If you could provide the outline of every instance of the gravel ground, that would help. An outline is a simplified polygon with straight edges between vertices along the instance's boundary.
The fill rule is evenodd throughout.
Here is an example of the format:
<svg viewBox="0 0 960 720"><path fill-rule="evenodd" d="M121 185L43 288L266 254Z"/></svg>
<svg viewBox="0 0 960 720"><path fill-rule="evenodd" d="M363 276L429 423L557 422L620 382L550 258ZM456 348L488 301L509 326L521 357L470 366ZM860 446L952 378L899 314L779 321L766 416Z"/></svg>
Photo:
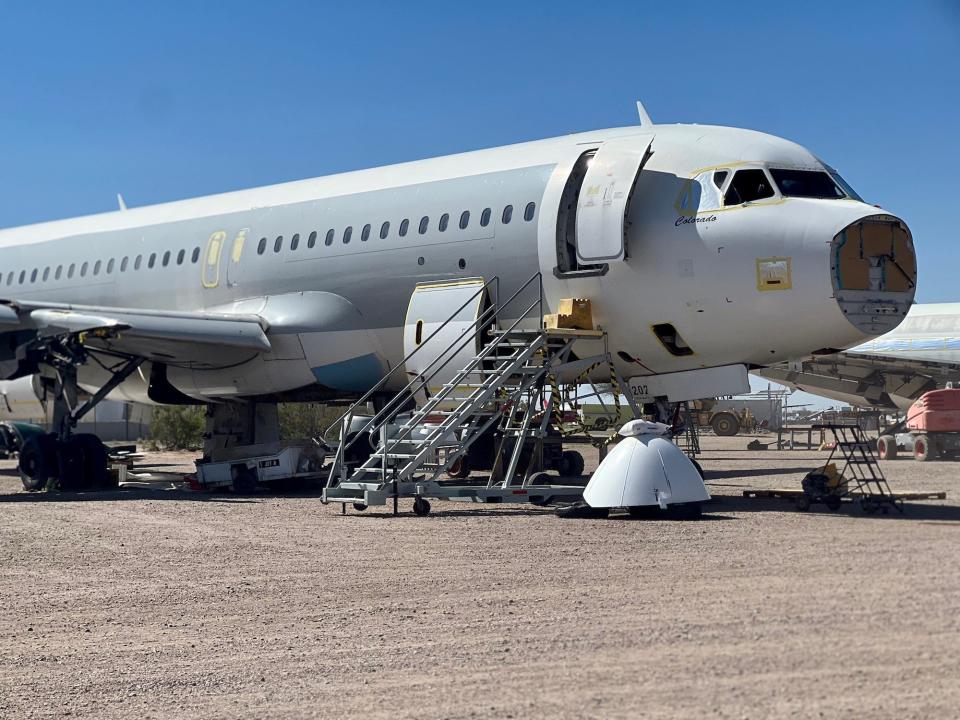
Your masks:
<svg viewBox="0 0 960 720"><path fill-rule="evenodd" d="M797 513L787 501L742 499L742 489L798 486L802 475L827 456L820 451L748 452L745 438L705 438L703 462L715 501L701 522L557 519L549 510L439 503L429 518L375 511L340 515L339 506L323 506L316 497L207 495L165 490L58 496L25 494L7 461L0 468L0 546L0 717L192 718L251 717L467 718L763 717L936 718L960 714L960 519L958 463L884 462L894 490L947 490L947 500L908 504L906 515L867 516L854 511ZM192 460L185 455L151 454L147 458L169 470Z"/></svg>

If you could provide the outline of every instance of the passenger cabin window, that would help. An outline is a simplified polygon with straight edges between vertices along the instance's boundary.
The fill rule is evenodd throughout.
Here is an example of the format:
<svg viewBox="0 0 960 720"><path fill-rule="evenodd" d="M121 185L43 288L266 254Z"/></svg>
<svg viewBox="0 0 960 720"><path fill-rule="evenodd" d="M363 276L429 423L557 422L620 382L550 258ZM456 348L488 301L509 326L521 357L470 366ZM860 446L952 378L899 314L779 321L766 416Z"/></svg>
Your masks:
<svg viewBox="0 0 960 720"><path fill-rule="evenodd" d="M325 245L330 246L334 242L335 234L334 229L329 229L326 234L325 239Z"/></svg>
<svg viewBox="0 0 960 720"><path fill-rule="evenodd" d="M274 253L278 253L281 251L283 243L283 236L277 236L274 242Z"/></svg>
<svg viewBox="0 0 960 720"><path fill-rule="evenodd" d="M348 244L352 237L352 226L348 226L344 231L342 239L343 244Z"/></svg>
<svg viewBox="0 0 960 720"><path fill-rule="evenodd" d="M534 217L536 209L536 202L529 202L526 206L524 212L524 220L528 222L532 220Z"/></svg>
<svg viewBox="0 0 960 720"><path fill-rule="evenodd" d="M167 267L169 264L170 259L171 255L170 251L165 251L163 255L162 262L163 267Z"/></svg>
<svg viewBox="0 0 960 720"><path fill-rule="evenodd" d="M841 199L847 196L827 172L815 171L771 168L770 173L780 192L785 197L795 197L825 199Z"/></svg>
<svg viewBox="0 0 960 720"><path fill-rule="evenodd" d="M107 274L112 274L114 269L115 261L112 257L108 262L107 264L106 271Z"/></svg>
<svg viewBox="0 0 960 720"><path fill-rule="evenodd" d="M389 233L390 223L387 221L382 224L381 226L379 235L381 239L386 239Z"/></svg>
<svg viewBox="0 0 960 720"><path fill-rule="evenodd" d="M156 253L151 253L148 260L148 269L153 269L156 263ZM81 275L83 275L86 267L86 262L81 269Z"/></svg>
<svg viewBox="0 0 960 720"><path fill-rule="evenodd" d="M419 234L423 235L427 231L429 223L429 216L423 216L419 224Z"/></svg>
<svg viewBox="0 0 960 720"><path fill-rule="evenodd" d="M80 272L80 276L85 277L87 272L88 266L88 262L83 262L81 266Z"/></svg>
<svg viewBox="0 0 960 720"><path fill-rule="evenodd" d="M290 246L290 250L293 251L297 250L299 245L300 237L298 233L295 233L291 239Z"/></svg>
<svg viewBox="0 0 960 720"><path fill-rule="evenodd" d="M724 196L724 206L731 206L766 199L774 196L774 191L764 171L760 169L743 169L735 173Z"/></svg>
<svg viewBox="0 0 960 720"><path fill-rule="evenodd" d="M95 262L93 270L93 275L99 275L99 274L101 267L101 261L99 260Z"/></svg>
<svg viewBox="0 0 960 720"><path fill-rule="evenodd" d="M502 224L509 224L512 218L513 209L512 205L507 205L504 209L502 213Z"/></svg>
<svg viewBox="0 0 960 720"><path fill-rule="evenodd" d="M121 261L120 266L120 272L126 272L127 268L128 268L129 260L128 256L124 256Z"/></svg>
<svg viewBox="0 0 960 720"><path fill-rule="evenodd" d="M491 208L486 208L481 212L480 225L483 227L487 227L489 224L492 212Z"/></svg>
<svg viewBox="0 0 960 720"><path fill-rule="evenodd" d="M405 237L408 231L409 225L409 219L405 219L401 221L399 228L399 237Z"/></svg>
<svg viewBox="0 0 960 720"><path fill-rule="evenodd" d="M63 266L62 265L58 265L55 274L55 280L60 280L62 275Z"/></svg>
<svg viewBox="0 0 960 720"><path fill-rule="evenodd" d="M191 262L195 264L198 262L200 254L200 249L199 247L195 247L192 254L191 258Z"/></svg>
<svg viewBox="0 0 960 720"><path fill-rule="evenodd" d="M142 255L138 255L135 260L134 265L134 269L138 271L141 267L142 261ZM72 273L72 266L71 268L71 275Z"/></svg>
<svg viewBox="0 0 960 720"><path fill-rule="evenodd" d="M459 225L460 229L467 229L468 225L469 225L470 213L469 211L463 211L460 217Z"/></svg>
<svg viewBox="0 0 960 720"><path fill-rule="evenodd" d="M68 279L72 279L75 273L75 269L76 269L75 263L71 263L68 270Z"/></svg>
<svg viewBox="0 0 960 720"><path fill-rule="evenodd" d="M365 224L362 229L361 234L361 241L366 242L369 238L371 230L371 224Z"/></svg>
<svg viewBox="0 0 960 720"><path fill-rule="evenodd" d="M20 273L18 281L21 285L25 282L26 276L26 271L22 270Z"/></svg>
<svg viewBox="0 0 960 720"><path fill-rule="evenodd" d="M316 231L312 231L308 237L307 246L308 249L311 249L315 247L318 234Z"/></svg>
<svg viewBox="0 0 960 720"><path fill-rule="evenodd" d="M258 245L257 251L258 255L263 255L266 249L267 241L267 237L262 237Z"/></svg>
<svg viewBox="0 0 960 720"><path fill-rule="evenodd" d="M46 267L44 270L42 277L42 279L45 283L48 279L50 274L50 267Z"/></svg>
<svg viewBox="0 0 960 720"><path fill-rule="evenodd" d="M441 217L439 223L438 228L440 232L445 232L448 226L449 220L449 213L444 213Z"/></svg>
<svg viewBox="0 0 960 720"><path fill-rule="evenodd" d="M177 259L177 265L182 265L184 261L185 257L185 251L186 250L182 249L178 252Z"/></svg>
<svg viewBox="0 0 960 720"><path fill-rule="evenodd" d="M38 271L37 269L33 269L31 273L30 280L31 283L34 283L36 280L38 275Z"/></svg>

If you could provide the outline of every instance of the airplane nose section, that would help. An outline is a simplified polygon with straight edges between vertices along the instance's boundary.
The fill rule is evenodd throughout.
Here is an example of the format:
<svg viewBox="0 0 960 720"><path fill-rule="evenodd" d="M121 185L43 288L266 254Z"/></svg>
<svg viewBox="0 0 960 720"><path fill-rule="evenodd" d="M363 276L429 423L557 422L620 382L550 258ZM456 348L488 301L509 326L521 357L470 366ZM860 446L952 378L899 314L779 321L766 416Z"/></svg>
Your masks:
<svg viewBox="0 0 960 720"><path fill-rule="evenodd" d="M917 273L915 252L911 233L903 221L891 215L876 214L864 217L844 227L831 241L831 270L834 296L847 320L859 330L870 335L879 335L894 329L902 320L913 303Z"/></svg>

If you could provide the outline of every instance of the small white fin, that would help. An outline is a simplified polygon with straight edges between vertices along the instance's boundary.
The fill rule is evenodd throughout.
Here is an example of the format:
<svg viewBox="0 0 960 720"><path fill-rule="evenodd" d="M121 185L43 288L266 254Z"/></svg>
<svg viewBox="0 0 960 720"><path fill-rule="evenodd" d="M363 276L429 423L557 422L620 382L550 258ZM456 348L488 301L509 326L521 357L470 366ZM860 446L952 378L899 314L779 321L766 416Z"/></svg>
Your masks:
<svg viewBox="0 0 960 720"><path fill-rule="evenodd" d="M117 199L120 211L125 211L128 209L123 197L121 193L117 193Z"/></svg>
<svg viewBox="0 0 960 720"><path fill-rule="evenodd" d="M641 126L653 126L654 123L649 115L646 110L643 104L640 100L636 100L636 104Z"/></svg>

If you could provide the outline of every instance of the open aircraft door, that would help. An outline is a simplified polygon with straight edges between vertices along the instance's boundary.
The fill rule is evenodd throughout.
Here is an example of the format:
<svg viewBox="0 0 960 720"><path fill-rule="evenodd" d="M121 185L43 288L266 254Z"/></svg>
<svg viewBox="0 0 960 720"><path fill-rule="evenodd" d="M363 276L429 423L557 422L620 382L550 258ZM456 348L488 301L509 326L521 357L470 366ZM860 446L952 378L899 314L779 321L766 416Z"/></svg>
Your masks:
<svg viewBox="0 0 960 720"><path fill-rule="evenodd" d="M407 360L405 369L410 380L417 376L430 376L438 367L443 366L430 380L428 391L433 394L445 383L449 382L481 351L486 331L478 331L478 318L491 305L482 277L459 280L422 283L416 285L408 306L404 329L404 353L409 356L416 348L421 349ZM482 374L472 374L462 380L462 384L475 384L482 381ZM418 396L418 403L426 400L426 396ZM448 320L457 308L461 308L454 317Z"/></svg>
<svg viewBox="0 0 960 720"><path fill-rule="evenodd" d="M639 139L635 136L606 142L601 145L592 159L586 173L578 200L576 215L576 239L577 261L582 264L592 264L625 259L626 233L628 228L626 215L636 181L646 161L652 153L651 148L654 137Z"/></svg>

